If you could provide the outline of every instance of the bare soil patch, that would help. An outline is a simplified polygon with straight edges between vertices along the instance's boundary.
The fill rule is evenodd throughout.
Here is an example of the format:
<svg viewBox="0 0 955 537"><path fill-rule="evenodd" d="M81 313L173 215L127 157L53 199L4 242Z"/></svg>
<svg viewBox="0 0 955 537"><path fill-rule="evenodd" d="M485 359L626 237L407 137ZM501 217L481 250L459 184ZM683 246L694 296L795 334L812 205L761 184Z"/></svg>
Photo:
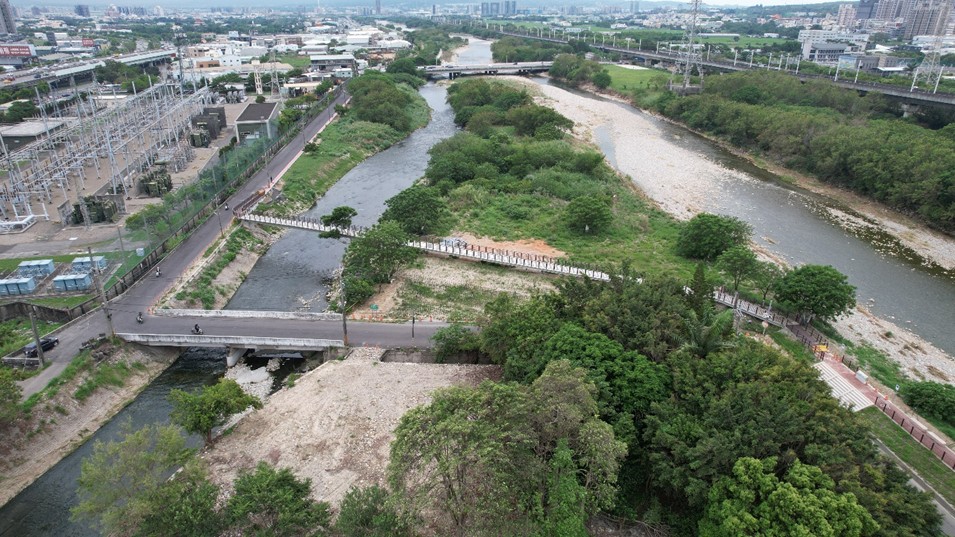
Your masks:
<svg viewBox="0 0 955 537"><path fill-rule="evenodd" d="M104 362L140 362L146 366L142 371L134 369L122 388L100 387L82 402L72 396L85 379L86 375L79 375L70 382L62 386L54 397L37 404L29 418L0 432L0 481L3 485L0 495L0 505L6 503L77 447L131 401L144 388L178 357L177 351L127 345Z"/></svg>
<svg viewBox="0 0 955 537"><path fill-rule="evenodd" d="M241 420L231 433L219 439L202 457L209 463L213 480L222 487L225 495L231 494L231 485L240 470L251 469L260 461L267 461L279 467L288 467L300 478L309 478L312 482L312 498L337 504L351 486L383 485L394 430L401 416L412 408L429 403L434 390L450 386L474 386L485 380L500 378L497 366L469 366L438 364L383 363L374 359L376 350L367 348L341 361L331 361L297 379L293 387L283 389L272 396L262 409L251 413Z"/></svg>

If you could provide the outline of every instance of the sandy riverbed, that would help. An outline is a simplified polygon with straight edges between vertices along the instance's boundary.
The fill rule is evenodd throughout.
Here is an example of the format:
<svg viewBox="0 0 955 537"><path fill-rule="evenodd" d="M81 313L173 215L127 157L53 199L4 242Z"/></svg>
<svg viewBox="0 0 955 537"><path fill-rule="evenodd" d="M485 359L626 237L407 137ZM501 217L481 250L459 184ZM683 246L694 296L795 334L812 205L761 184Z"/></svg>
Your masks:
<svg viewBox="0 0 955 537"><path fill-rule="evenodd" d="M728 169L700 155L671 143L657 126L641 113L621 114L618 103L589 100L585 101L565 90L554 86L542 86L520 77L506 77L511 80L527 86L540 104L552 107L575 122L574 135L585 142L595 143L598 129L610 137L615 147L628 149L615 152L616 168L630 177L652 177L652 181L641 181L644 192L664 210L679 219L688 219L702 210L703 202L719 196L721 183L731 181L754 181L743 173ZM857 345L868 342L898 362L909 376L955 384L955 361L951 356L910 332L861 309L853 312L836 323L837 328ZM955 267L955 241L926 229L875 203L844 192L839 199L863 214L868 221L857 224L878 226L897 237L902 243L942 266ZM820 193L827 194L835 190L816 183ZM783 170L772 170L792 176L799 175ZM886 332L892 332L896 337L883 337Z"/></svg>

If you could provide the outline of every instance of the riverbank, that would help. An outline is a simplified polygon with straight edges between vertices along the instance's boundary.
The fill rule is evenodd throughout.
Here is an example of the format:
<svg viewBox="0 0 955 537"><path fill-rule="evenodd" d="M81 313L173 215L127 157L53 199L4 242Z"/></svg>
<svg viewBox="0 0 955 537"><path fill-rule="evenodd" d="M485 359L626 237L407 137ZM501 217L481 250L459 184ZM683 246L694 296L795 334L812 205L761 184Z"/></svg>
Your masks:
<svg viewBox="0 0 955 537"><path fill-rule="evenodd" d="M132 371L121 387L101 386L83 400L76 399L75 393L88 378L87 374L78 376L58 387L54 396L43 400L34 407L29 417L0 433L0 481L3 485L0 495L0 506L4 505L75 449L84 443L91 435L127 405L178 357L178 350L160 349L127 344L118 352L97 365L126 363Z"/></svg>
<svg viewBox="0 0 955 537"><path fill-rule="evenodd" d="M701 212L716 199L729 203L723 184L757 181L741 172L729 169L700 154L674 143L673 139L640 113L620 114L620 103L611 101L582 100L571 92L555 86L539 85L522 77L507 77L525 86L539 104L551 107L576 123L572 135L586 143L598 145L602 139L617 148L626 147L628 151L615 151L606 157L613 167L633 179L639 179L640 189L664 211L678 219L687 219ZM955 361L951 356L904 328L867 313L855 312L836 323L849 340L858 345L870 343L899 364L909 377L955 383ZM951 249L947 255L955 255L955 241L945 242L920 229L906 227L908 234L940 250ZM905 336L892 338L878 337L887 332ZM768 243L773 243L773 237L764 237Z"/></svg>
<svg viewBox="0 0 955 537"><path fill-rule="evenodd" d="M260 461L291 470L299 479L308 478L312 481L311 496L318 501L328 501L335 507L351 486L385 485L385 474L395 427L408 410L429 403L434 390L452 386L476 386L485 380L500 380L500 368L496 366L400 363L380 361L382 348L356 348L343 360L332 360L296 379L293 386L284 388L267 399L263 408L244 417L229 434L221 437L200 456L208 463L212 480L228 495L238 471L252 469Z"/></svg>

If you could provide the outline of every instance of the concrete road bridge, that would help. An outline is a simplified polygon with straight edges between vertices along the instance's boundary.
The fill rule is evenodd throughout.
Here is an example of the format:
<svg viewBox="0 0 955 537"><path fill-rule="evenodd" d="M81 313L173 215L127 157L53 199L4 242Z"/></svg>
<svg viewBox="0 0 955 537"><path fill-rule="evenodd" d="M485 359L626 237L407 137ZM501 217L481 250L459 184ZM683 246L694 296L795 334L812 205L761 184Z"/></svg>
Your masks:
<svg viewBox="0 0 955 537"><path fill-rule="evenodd" d="M496 63L477 65L458 65L448 64L436 66L427 66L420 70L427 76L446 75L452 79L462 76L471 75L522 75L545 72L549 70L553 62L528 62Z"/></svg>

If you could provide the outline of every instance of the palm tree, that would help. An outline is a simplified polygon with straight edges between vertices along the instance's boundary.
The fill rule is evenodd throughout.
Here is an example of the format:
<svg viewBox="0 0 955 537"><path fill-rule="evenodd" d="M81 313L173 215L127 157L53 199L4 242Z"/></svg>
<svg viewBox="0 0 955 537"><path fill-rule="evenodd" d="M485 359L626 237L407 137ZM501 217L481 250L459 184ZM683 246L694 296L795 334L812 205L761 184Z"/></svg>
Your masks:
<svg viewBox="0 0 955 537"><path fill-rule="evenodd" d="M691 309L684 318L684 324L686 331L686 339L680 349L686 350L700 358L704 358L711 353L733 347L735 343L726 339L732 334L733 310L725 310L717 314L712 309L706 308L701 316Z"/></svg>

